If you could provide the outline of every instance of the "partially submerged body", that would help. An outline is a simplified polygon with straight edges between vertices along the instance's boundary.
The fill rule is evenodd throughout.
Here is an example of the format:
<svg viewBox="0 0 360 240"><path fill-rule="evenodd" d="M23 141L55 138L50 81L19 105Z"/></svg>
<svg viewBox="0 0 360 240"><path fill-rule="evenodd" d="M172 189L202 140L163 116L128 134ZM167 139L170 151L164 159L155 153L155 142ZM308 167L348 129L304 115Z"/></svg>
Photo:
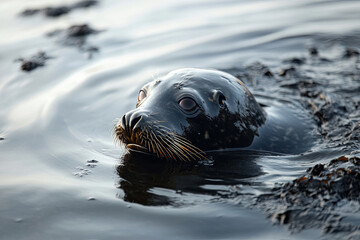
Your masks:
<svg viewBox="0 0 360 240"><path fill-rule="evenodd" d="M116 138L122 142L130 150L154 154L161 158L188 161L206 158L206 151L235 148L241 148L284 153L300 153L309 149L308 125L291 111L277 106L261 107L250 92L240 80L227 73L215 70L197 69L189 68L174 71L165 76L146 85L140 90L136 109L126 113L115 127Z"/></svg>

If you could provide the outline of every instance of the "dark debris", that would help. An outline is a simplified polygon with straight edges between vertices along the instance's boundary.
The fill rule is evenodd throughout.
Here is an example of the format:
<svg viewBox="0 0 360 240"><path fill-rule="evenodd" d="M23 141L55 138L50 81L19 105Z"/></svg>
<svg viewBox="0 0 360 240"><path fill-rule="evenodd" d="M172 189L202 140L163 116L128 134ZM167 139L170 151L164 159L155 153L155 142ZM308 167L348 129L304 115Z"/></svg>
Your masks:
<svg viewBox="0 0 360 240"><path fill-rule="evenodd" d="M285 225L293 232L297 232L305 229L314 228L321 228L324 233L339 234L339 239L350 239L353 234L360 231L360 226L353 224L343 222L343 211L354 214L357 210L352 206L355 204L360 209L360 158L356 156L342 156L333 160L327 164L317 164L307 170L307 174L300 177L288 183L280 184L274 188L270 194L262 195L257 198L256 202L257 206L264 209L269 215L274 223ZM343 236L347 234L347 238Z"/></svg>
<svg viewBox="0 0 360 240"><path fill-rule="evenodd" d="M282 77L288 76L293 74L294 73L296 69L292 66L290 67L284 68L279 71L278 75Z"/></svg>
<svg viewBox="0 0 360 240"><path fill-rule="evenodd" d="M235 75L256 91L261 92L265 89L272 89L271 94L275 97L279 95L299 101L312 115L318 126L315 130L321 140L316 146L323 149L338 149L342 151L355 152L360 150L360 97L359 93L360 85L360 72L359 51L355 49L346 49L336 57L330 58L319 57L319 50L314 47L309 49L309 56L301 59L296 57L285 60L283 64L271 78L263 76L265 71L275 72L265 65L257 62L243 69L231 69L229 72ZM360 210L360 156L353 154L348 156L342 156L323 163L317 163L305 171L303 176L297 178L291 182L278 184L270 193L255 197L255 206L265 211L275 223L286 225L293 233L304 229L319 228L325 233L331 233L331 239L357 239L360 234L360 226L352 221L343 221L350 214L359 216ZM276 88L271 87L276 81Z"/></svg>
<svg viewBox="0 0 360 240"><path fill-rule="evenodd" d="M344 58L358 57L360 55L358 50L354 49L346 49L344 54Z"/></svg>
<svg viewBox="0 0 360 240"><path fill-rule="evenodd" d="M354 200L360 200L360 168L359 164L360 158L355 156L351 157L342 156L333 160L328 164L317 164L307 170L308 174L294 180L293 182L284 184L281 188L274 190L278 192L278 197L285 198L287 203L295 204L304 199L309 199L321 197L327 199L331 199L331 203L334 204L343 199Z"/></svg>
<svg viewBox="0 0 360 240"><path fill-rule="evenodd" d="M20 61L21 63L21 70L28 72L29 72L39 67L40 67L44 66L47 60L53 58L49 56L44 52L41 51L27 59L21 58L20 58L15 61Z"/></svg>
<svg viewBox="0 0 360 240"><path fill-rule="evenodd" d="M68 7L66 6L63 6L59 7L48 7L41 10L44 14L45 16L52 17L58 17L65 14L69 13L72 10Z"/></svg>
<svg viewBox="0 0 360 240"><path fill-rule="evenodd" d="M312 56L318 56L318 52L317 48L313 47L309 48L309 54Z"/></svg>
<svg viewBox="0 0 360 240"><path fill-rule="evenodd" d="M87 163L98 163L98 161L94 159L90 160L88 160Z"/></svg>
<svg viewBox="0 0 360 240"><path fill-rule="evenodd" d="M300 65L304 64L306 61L306 59L304 58L299 58L295 57L293 58L287 59L283 62L286 63L291 64Z"/></svg>
<svg viewBox="0 0 360 240"><path fill-rule="evenodd" d="M84 0L73 4L54 7L37 8L33 8L27 9L22 12L21 13L22 16L31 16L40 13L47 17L53 17L53 18L61 16L67 14L76 9L84 8L88 8L98 4L98 1L94 0Z"/></svg>
<svg viewBox="0 0 360 240"><path fill-rule="evenodd" d="M257 62L247 67L247 70L253 73L253 75L259 75L265 77L272 77L274 76L270 69L265 65L259 62Z"/></svg>
<svg viewBox="0 0 360 240"><path fill-rule="evenodd" d="M69 37L82 37L98 32L89 26L90 25L84 24L80 24L82 25L74 25L70 27L66 30L66 35Z"/></svg>
<svg viewBox="0 0 360 240"><path fill-rule="evenodd" d="M240 70L235 68L236 69L224 70L232 74L236 77L242 80L246 85L253 86L257 86L260 82L265 81L270 82L274 79L274 75L270 68L265 65L264 64L259 62L255 62L245 68L245 71L241 72L237 71Z"/></svg>
<svg viewBox="0 0 360 240"><path fill-rule="evenodd" d="M89 167L93 168L97 166L98 161L94 159L90 160L89 159L86 163L86 166Z"/></svg>
<svg viewBox="0 0 360 240"><path fill-rule="evenodd" d="M72 25L66 29L61 29L53 31L47 34L48 37L53 37L61 44L67 46L75 47L84 52L88 54L88 58L91 58L93 54L99 51L99 48L96 46L88 45L87 41L89 36L95 34L99 33L100 31L93 28L87 24L80 24L76 25Z"/></svg>

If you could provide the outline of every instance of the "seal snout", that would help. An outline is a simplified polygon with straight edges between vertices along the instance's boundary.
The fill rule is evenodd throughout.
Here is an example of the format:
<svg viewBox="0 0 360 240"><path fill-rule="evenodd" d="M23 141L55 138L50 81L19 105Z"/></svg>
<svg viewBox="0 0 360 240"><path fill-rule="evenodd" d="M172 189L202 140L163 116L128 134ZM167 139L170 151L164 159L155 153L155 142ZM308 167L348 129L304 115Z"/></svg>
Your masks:
<svg viewBox="0 0 360 240"><path fill-rule="evenodd" d="M136 109L127 113L122 117L118 123L115 128L115 133L117 138L121 141L128 147L130 147L134 145L142 145L141 137L140 135L144 128L144 122L146 122L146 118L148 117L148 112L146 111Z"/></svg>
<svg viewBox="0 0 360 240"><path fill-rule="evenodd" d="M175 133L169 128L162 125L164 121L162 120L155 119L153 114L150 118L150 112L142 109L136 109L127 113L123 116L115 127L115 134L116 140L119 140L126 145L126 148L132 151L154 154L160 158L187 161L202 159L206 159L205 153L200 149L195 146L187 139Z"/></svg>
<svg viewBox="0 0 360 240"><path fill-rule="evenodd" d="M135 111L132 111L124 115L121 122L126 129L128 129L130 135L137 129L141 128L144 122L146 122L146 118L148 117L148 111L141 110L135 109Z"/></svg>

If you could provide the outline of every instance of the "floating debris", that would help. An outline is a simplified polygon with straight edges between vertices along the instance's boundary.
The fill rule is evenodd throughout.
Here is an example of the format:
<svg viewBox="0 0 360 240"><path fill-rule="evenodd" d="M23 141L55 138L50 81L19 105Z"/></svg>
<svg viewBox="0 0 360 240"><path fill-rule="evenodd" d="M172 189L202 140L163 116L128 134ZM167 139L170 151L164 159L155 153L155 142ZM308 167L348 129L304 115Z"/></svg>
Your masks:
<svg viewBox="0 0 360 240"><path fill-rule="evenodd" d="M88 53L88 58L91 58L94 53L99 51L99 48L95 46L91 46L87 45L87 39L89 35L96 34L100 32L100 31L93 28L87 24L79 24L77 25L73 25L69 27L66 29L61 29L53 31L47 34L48 37L56 37L58 42L63 45L67 46L76 47L80 50L86 53Z"/></svg>
<svg viewBox="0 0 360 240"><path fill-rule="evenodd" d="M98 162L99 161L92 159L94 160L88 160L86 166L93 168L97 166L96 162L97 164Z"/></svg>
<svg viewBox="0 0 360 240"><path fill-rule="evenodd" d="M94 6L98 4L98 1L94 0L85 0L72 4L68 5L64 5L56 7L35 8L33 8L27 9L22 12L21 11L21 15L25 17L30 16L41 13L45 16L48 17L53 17L53 18L61 16L67 14L76 9L84 8L88 8Z"/></svg>
<svg viewBox="0 0 360 240"><path fill-rule="evenodd" d="M284 63L291 64L301 65L305 63L306 61L306 59L304 58L299 58L295 57L293 58L292 58L284 60Z"/></svg>
<svg viewBox="0 0 360 240"><path fill-rule="evenodd" d="M321 228L324 233L331 233L330 239L359 239L360 233L359 217L360 205L360 144L360 99L359 95L360 87L360 73L359 62L344 61L344 58L355 59L359 56L357 50L347 50L332 58L314 57L319 55L318 49L309 49L309 54L304 60L302 64L296 64L297 60L293 61L283 61L284 65L279 66L280 71L271 78L262 77L262 68L230 68L228 72L238 76L243 82L259 92L266 88L271 88L276 82L276 87L273 96L287 96L291 99L295 96L299 103L306 108L313 117L318 126L314 131L321 141L317 146L326 150L335 148L350 154L315 163L300 176L287 183L279 183L268 193L252 197L253 202L251 206L263 210L275 224L284 224L290 231L295 233L307 229ZM239 199L249 199L239 190ZM303 59L302 57L294 57L293 59ZM325 67L327 71L323 71Z"/></svg>
<svg viewBox="0 0 360 240"><path fill-rule="evenodd" d="M345 50L344 57L345 58L358 57L360 54L358 50L354 49L349 49L349 48Z"/></svg>
<svg viewBox="0 0 360 240"><path fill-rule="evenodd" d="M272 193L260 196L257 200L257 204L265 208L275 223L287 225L292 232L297 232L306 229L316 227L322 228L325 233L353 233L360 230L360 226L347 224L341 222L342 218L341 214L344 209L351 212L352 204L356 204L360 208L359 202L360 194L360 157L354 156L349 157L342 156L333 160L327 164L318 164L307 169L307 174L295 179L291 182L279 185L272 190Z"/></svg>
<svg viewBox="0 0 360 240"><path fill-rule="evenodd" d="M273 77L273 74L269 68L265 65L259 62L256 62L247 67L247 69L252 72L256 74L261 75L267 77Z"/></svg>
<svg viewBox="0 0 360 240"><path fill-rule="evenodd" d="M69 37L81 37L89 35L97 32L97 31L93 29L86 24L81 24L83 25L74 25L70 27L66 30L66 35Z"/></svg>
<svg viewBox="0 0 360 240"><path fill-rule="evenodd" d="M312 56L318 56L318 52L317 48L313 47L309 48L309 54Z"/></svg>
<svg viewBox="0 0 360 240"><path fill-rule="evenodd" d="M94 160L88 160L87 163L98 163L98 161L93 159Z"/></svg>
<svg viewBox="0 0 360 240"><path fill-rule="evenodd" d="M285 184L281 187L279 196L286 199L287 202L295 203L302 199L313 198L317 198L320 196L326 199L331 199L332 204L334 204L342 199L354 200L358 200L360 196L360 158L356 157L347 157L343 156L333 160L328 164L317 164L307 170L308 174L294 180L290 183Z"/></svg>
<svg viewBox="0 0 360 240"><path fill-rule="evenodd" d="M82 39L92 34L98 33L99 31L94 29L87 24L79 24L77 25L73 25L69 27L66 29L61 29L55 30L47 34L47 36L52 37L56 36L60 36L61 38L72 39L77 39L81 38Z"/></svg>
<svg viewBox="0 0 360 240"><path fill-rule="evenodd" d="M278 75L282 77L288 76L295 72L296 69L295 68L291 66L292 67L285 68L279 71Z"/></svg>
<svg viewBox="0 0 360 240"><path fill-rule="evenodd" d="M21 58L20 58L15 61L20 61L21 63L21 70L28 72L29 72L39 67L40 67L44 66L47 60L53 58L49 56L44 52L41 51L27 59Z"/></svg>

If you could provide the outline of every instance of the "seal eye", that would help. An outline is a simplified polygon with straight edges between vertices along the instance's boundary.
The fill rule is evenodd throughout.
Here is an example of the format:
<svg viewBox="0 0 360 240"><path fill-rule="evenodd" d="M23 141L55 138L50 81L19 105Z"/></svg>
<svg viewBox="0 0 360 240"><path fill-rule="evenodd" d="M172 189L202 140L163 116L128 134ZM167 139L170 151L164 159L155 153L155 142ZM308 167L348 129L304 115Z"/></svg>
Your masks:
<svg viewBox="0 0 360 240"><path fill-rule="evenodd" d="M187 97L182 99L181 99L179 103L180 106L185 110L191 112L189 111L194 111L197 107L197 106L196 102L192 99Z"/></svg>
<svg viewBox="0 0 360 240"><path fill-rule="evenodd" d="M145 97L146 99L146 94L142 89L139 93L138 98L138 102L142 101Z"/></svg>

